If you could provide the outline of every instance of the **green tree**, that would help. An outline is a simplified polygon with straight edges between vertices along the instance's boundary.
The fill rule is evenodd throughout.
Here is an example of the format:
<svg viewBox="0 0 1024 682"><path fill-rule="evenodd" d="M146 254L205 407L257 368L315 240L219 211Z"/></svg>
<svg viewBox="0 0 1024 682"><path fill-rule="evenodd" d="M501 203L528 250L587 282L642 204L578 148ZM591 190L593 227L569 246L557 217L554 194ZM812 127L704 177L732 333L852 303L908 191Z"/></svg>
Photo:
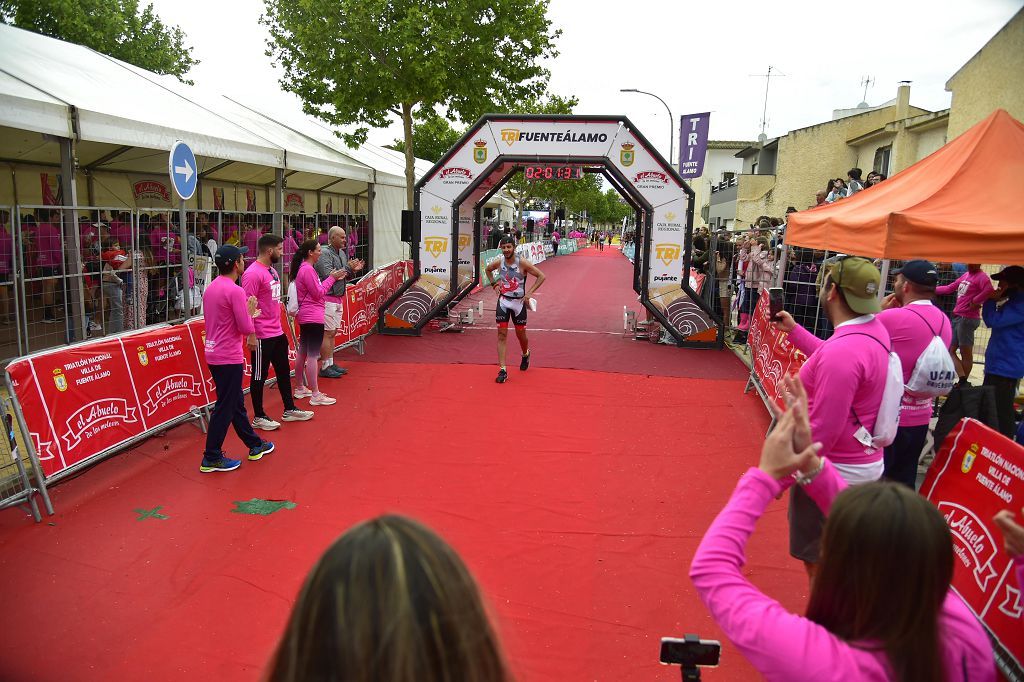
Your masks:
<svg viewBox="0 0 1024 682"><path fill-rule="evenodd" d="M192 80L186 80L182 77L198 62L190 56L190 49L184 43L186 37L179 27L165 25L155 13L151 3L140 11L138 0L0 0L0 21L26 30L88 47L99 52L159 74L172 74L182 81L191 84Z"/></svg>
<svg viewBox="0 0 1024 682"><path fill-rule="evenodd" d="M466 131L456 130L447 119L430 110L421 110L414 115L415 120L412 131L413 145L416 157L436 163L446 153L450 150ZM405 149L405 141L397 138L391 148L404 153Z"/></svg>
<svg viewBox="0 0 1024 682"><path fill-rule="evenodd" d="M358 126L342 136L350 146L365 142L368 126L386 127L389 114L398 113L403 121L408 205L412 205L414 178L413 111L443 107L448 117L471 121L504 102L536 99L545 90L549 75L540 60L558 55L553 45L560 32L552 30L546 12L550 0L345 0L264 0L266 13L260 20L269 28L268 55L276 58L284 70L281 86L302 98L306 112L336 126Z"/></svg>

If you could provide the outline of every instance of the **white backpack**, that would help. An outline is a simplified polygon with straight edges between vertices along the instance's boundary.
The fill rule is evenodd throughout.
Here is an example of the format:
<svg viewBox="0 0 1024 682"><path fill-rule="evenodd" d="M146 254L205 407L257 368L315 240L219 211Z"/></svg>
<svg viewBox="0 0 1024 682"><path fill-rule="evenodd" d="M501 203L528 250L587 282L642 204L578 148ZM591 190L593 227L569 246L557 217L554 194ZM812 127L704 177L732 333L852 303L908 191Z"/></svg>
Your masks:
<svg viewBox="0 0 1024 682"><path fill-rule="evenodd" d="M928 397L932 398L947 395L959 379L954 364L946 346L939 335L933 330L925 317L916 311L910 305L906 308L912 311L922 319L932 333L933 337L916 362L915 366L905 388L907 393L915 397L923 398Z"/></svg>
<svg viewBox="0 0 1024 682"><path fill-rule="evenodd" d="M287 299L286 310L288 314L293 317L297 315L299 307L299 304L296 285L294 279L289 285L287 293Z"/></svg>
<svg viewBox="0 0 1024 682"><path fill-rule="evenodd" d="M877 338L869 334L856 333L848 335L863 335L873 339L886 350L888 357L888 365L886 373L886 381L873 432L870 436L870 442L860 441L867 447L876 448L883 448L894 442L899 423L901 404L904 392L902 364L897 354L887 347ZM858 416L854 412L854 417L861 429L865 429Z"/></svg>

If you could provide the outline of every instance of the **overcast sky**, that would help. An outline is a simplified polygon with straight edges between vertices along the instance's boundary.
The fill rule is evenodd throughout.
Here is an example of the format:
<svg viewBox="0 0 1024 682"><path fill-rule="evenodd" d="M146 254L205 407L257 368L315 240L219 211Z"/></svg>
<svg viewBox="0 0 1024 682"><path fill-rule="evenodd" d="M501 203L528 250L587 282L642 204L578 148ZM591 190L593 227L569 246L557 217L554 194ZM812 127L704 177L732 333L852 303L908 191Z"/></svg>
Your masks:
<svg viewBox="0 0 1024 682"><path fill-rule="evenodd" d="M558 43L560 55L550 63L552 92L579 97L578 114L625 114L667 156L670 125L664 106L652 97L618 92L623 87L650 91L666 101L677 123L682 114L711 111L711 139L754 140L760 131L765 89L764 75L770 64L782 77L772 78L767 104L768 136L829 120L833 109L854 107L864 98L863 77L874 78L866 100L872 106L894 98L899 80L912 80L911 104L930 110L947 108L951 100L944 83L1020 9L1022 0L897 0L858 2L735 0L731 2L695 2L691 0L551 0L550 20L564 32ZM262 0L151 0L163 20L181 26L201 63L189 74L198 84L245 101L263 103L268 111L298 105L277 85L281 73L264 53L267 30L257 22L264 9ZM371 142L387 145L402 134L399 124L369 133Z"/></svg>

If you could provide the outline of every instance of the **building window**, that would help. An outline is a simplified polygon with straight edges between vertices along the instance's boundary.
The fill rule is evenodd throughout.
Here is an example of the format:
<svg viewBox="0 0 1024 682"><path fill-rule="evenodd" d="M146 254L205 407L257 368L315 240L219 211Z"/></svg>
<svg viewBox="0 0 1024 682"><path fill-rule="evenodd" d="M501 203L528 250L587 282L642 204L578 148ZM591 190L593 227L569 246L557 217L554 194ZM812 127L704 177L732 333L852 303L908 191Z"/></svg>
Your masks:
<svg viewBox="0 0 1024 682"><path fill-rule="evenodd" d="M873 170L884 174L888 176L891 173L889 172L892 146L887 144L887 146L878 148L875 153L873 165Z"/></svg>
<svg viewBox="0 0 1024 682"><path fill-rule="evenodd" d="M735 172L722 172L722 182L727 183L735 177Z"/></svg>
<svg viewBox="0 0 1024 682"><path fill-rule="evenodd" d="M753 162L751 168L751 174L757 174L758 162Z"/></svg>

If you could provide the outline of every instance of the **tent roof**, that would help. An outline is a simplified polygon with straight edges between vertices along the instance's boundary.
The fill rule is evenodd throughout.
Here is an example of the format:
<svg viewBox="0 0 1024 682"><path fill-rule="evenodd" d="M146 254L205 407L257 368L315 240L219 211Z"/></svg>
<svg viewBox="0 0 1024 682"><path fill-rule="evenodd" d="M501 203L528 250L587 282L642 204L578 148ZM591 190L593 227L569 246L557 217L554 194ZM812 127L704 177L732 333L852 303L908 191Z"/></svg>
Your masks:
<svg viewBox="0 0 1024 682"><path fill-rule="evenodd" d="M71 44L0 23L0 157L30 163L53 164L60 161L54 145L42 145L28 133L70 137L76 125L79 140L77 154L83 167L116 172L166 174L166 155L151 150L168 150L176 139L188 140L204 177L219 181L273 185L276 167L288 171L288 187L355 194L364 191L367 182L404 186L404 156L369 144L351 150L328 127L296 110L267 115L261 106L251 106L127 64L80 45ZM431 163L417 159L417 176L430 169Z"/></svg>
<svg viewBox="0 0 1024 682"><path fill-rule="evenodd" d="M1024 263L1024 217L1019 204L1021 183L1024 176L1024 125L1000 109L936 152L884 182L833 204L789 215L786 244L823 249L875 258L907 259L924 258L942 262Z"/></svg>

